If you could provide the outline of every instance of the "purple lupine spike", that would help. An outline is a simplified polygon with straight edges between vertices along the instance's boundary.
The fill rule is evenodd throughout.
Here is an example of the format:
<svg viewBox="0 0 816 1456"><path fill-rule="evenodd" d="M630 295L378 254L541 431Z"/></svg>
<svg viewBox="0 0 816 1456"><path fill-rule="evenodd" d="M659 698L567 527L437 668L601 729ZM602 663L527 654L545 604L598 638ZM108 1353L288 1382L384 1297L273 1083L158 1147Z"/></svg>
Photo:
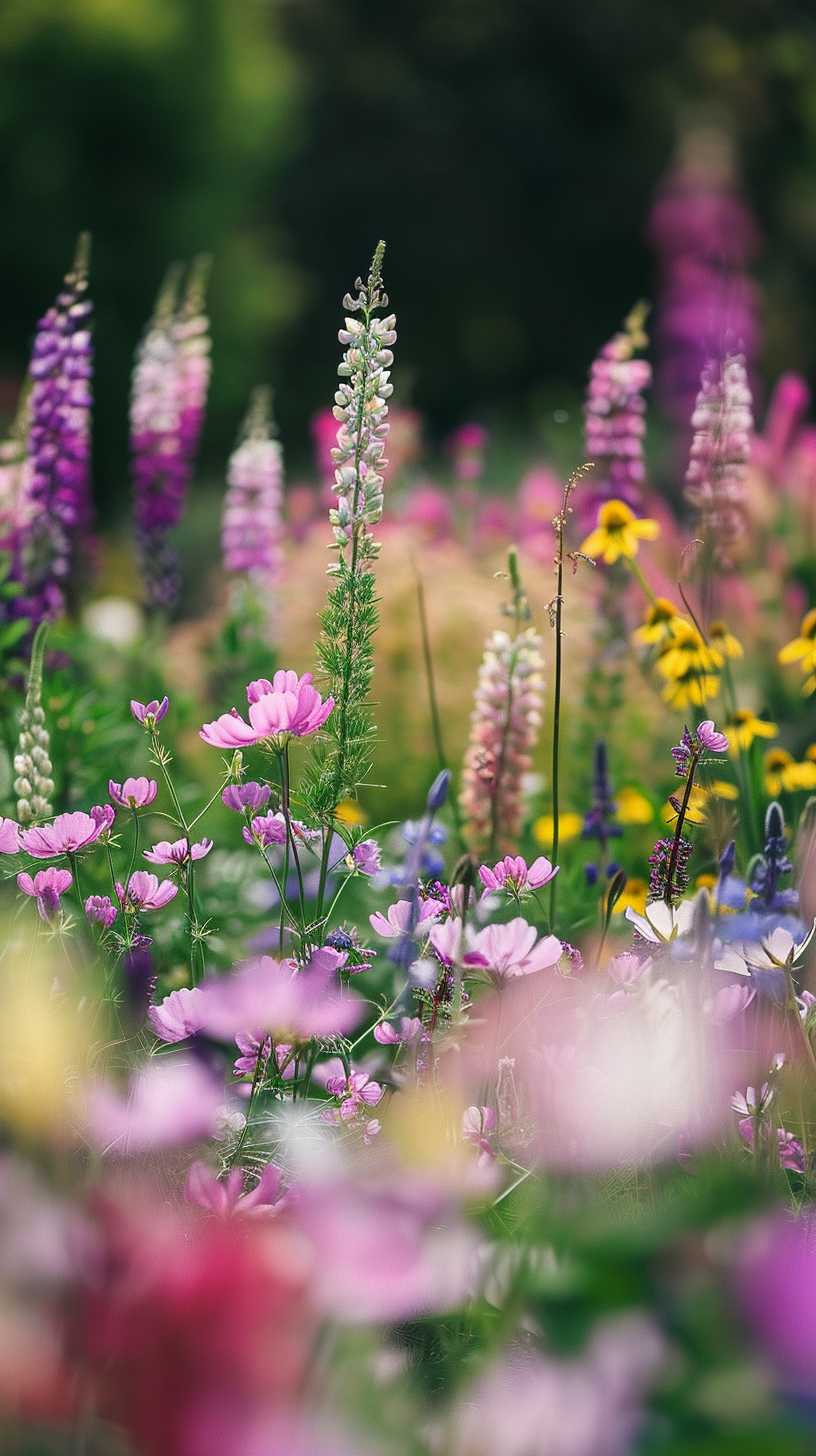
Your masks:
<svg viewBox="0 0 816 1456"><path fill-rule="evenodd" d="M595 468L582 498L582 512L593 525L599 507L608 499L621 499L638 513L642 507L641 486L645 476L643 449L645 403L642 394L651 382L651 367L646 360L634 357L636 350L646 347L648 339L642 328L648 306L639 303L629 314L622 329L601 350L591 367L585 410L586 455L593 460Z"/></svg>
<svg viewBox="0 0 816 1456"><path fill-rule="evenodd" d="M202 257L193 262L183 301L178 302L182 265L173 265L163 283L151 321L137 353L132 386L130 419L136 536L145 601L149 608L172 608L178 600L180 588L178 554L168 538L181 519L201 427L210 373L208 320L204 312L204 285L209 262Z"/></svg>
<svg viewBox="0 0 816 1456"><path fill-rule="evenodd" d="M239 442L229 461L227 476L228 484L222 519L222 546L224 566L227 572L247 578L265 604L271 609L282 566L281 525L282 487L282 452L279 440L272 438L271 391L264 386L254 390Z"/></svg>
<svg viewBox="0 0 816 1456"><path fill-rule="evenodd" d="M26 405L28 417L27 465L24 471L22 509L25 519L19 553L20 573L26 592L13 603L16 617L29 617L33 629L42 620L59 616L65 606L65 590L72 568L78 566L92 517L89 475L92 344L89 325L92 305L86 295L90 234L81 234L74 263L55 302L38 323L29 371L31 384Z"/></svg>
<svg viewBox="0 0 816 1456"><path fill-rule="evenodd" d="M655 327L658 357L656 386L663 410L684 432L688 429L704 365L711 357L720 359L736 347L745 354L753 393L752 366L760 347L757 288L747 272L760 247L756 221L739 193L732 142L721 129L706 123L692 128L681 138L675 163L660 184L648 223L649 238L657 255L659 280Z"/></svg>
<svg viewBox="0 0 816 1456"><path fill-rule="evenodd" d="M726 570L733 566L733 549L747 531L748 478L753 426L752 405L744 355L728 354L722 363L712 359L703 369L695 409L690 421L694 430L684 492L686 498L699 512L700 529L711 545L717 563Z"/></svg>

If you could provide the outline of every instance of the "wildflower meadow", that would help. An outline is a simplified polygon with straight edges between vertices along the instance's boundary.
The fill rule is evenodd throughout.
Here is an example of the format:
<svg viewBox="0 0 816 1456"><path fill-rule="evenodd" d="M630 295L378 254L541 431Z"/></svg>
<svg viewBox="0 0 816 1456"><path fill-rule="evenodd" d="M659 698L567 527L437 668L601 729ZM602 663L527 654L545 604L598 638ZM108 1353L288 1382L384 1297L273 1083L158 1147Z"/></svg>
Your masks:
<svg viewBox="0 0 816 1456"><path fill-rule="evenodd" d="M183 537L211 377L218 369L207 312L209 257L170 268L136 354L129 403L132 503L127 553L96 589L100 550L90 492L94 365L93 254L86 234L37 327L14 427L0 450L0 917L0 1451L28 1456L627 1456L802 1456L816 1447L816 446L805 380L785 372L759 410L748 213L699 163L669 175L650 218L663 273L654 309L639 301L588 367L582 431L568 469L541 461L492 496L483 485L489 430L468 420L451 435L441 483L412 468L418 417L391 397L400 299L389 300L384 242L339 306L337 390L312 422L319 483L289 485L269 388L256 387L222 481L220 568L212 575ZM652 356L671 436L659 489L649 462ZM190 576L210 599L194 621L174 615Z"/></svg>

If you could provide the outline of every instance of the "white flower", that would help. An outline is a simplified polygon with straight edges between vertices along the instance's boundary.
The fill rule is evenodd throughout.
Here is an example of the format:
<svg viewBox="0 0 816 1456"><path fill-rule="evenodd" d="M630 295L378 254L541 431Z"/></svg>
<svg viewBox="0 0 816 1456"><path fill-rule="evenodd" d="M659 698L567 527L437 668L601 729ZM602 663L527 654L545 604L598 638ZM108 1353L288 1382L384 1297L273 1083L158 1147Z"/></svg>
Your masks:
<svg viewBox="0 0 816 1456"><path fill-rule="evenodd" d="M629 905L625 911L625 916L636 928L643 938L655 944L666 943L690 931L694 913L694 906L692 901L682 901L676 908L668 906L662 899L646 906L645 915L640 915Z"/></svg>

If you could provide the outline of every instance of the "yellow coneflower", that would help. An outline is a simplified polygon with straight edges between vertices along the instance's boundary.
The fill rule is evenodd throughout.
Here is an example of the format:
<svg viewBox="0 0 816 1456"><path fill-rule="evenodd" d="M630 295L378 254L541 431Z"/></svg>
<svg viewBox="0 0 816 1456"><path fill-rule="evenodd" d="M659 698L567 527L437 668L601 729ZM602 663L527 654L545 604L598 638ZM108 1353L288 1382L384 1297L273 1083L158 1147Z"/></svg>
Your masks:
<svg viewBox="0 0 816 1456"><path fill-rule="evenodd" d="M816 607L806 614L801 624L799 636L784 646L778 653L778 660L782 665L799 661L802 673L808 674L802 690L805 695L811 695L816 687Z"/></svg>
<svg viewBox="0 0 816 1456"><path fill-rule="evenodd" d="M696 783L692 788L689 796L685 819L688 824L701 824L705 822L705 805L709 795L709 791ZM661 814L664 821L669 824L675 823L680 812L672 800L675 798L679 804L681 800L680 794L672 796L663 807Z"/></svg>
<svg viewBox="0 0 816 1456"><path fill-rule="evenodd" d="M744 650L738 639L731 634L726 624L719 620L715 620L710 623L709 630L709 640L713 647L728 658L737 659L744 656Z"/></svg>
<svg viewBox="0 0 816 1456"><path fill-rule="evenodd" d="M647 645L661 645L669 638L673 637L679 625L689 625L688 618L683 615L669 599L659 597L648 608L644 624L633 632L634 641Z"/></svg>
<svg viewBox="0 0 816 1456"><path fill-rule="evenodd" d="M580 548L581 553L600 559L611 565L621 557L633 558L638 554L640 540L654 540L660 531L659 522L648 518L638 519L626 503L619 500L610 500L600 507L597 527L586 539Z"/></svg>
<svg viewBox="0 0 816 1456"><path fill-rule="evenodd" d="M777 725L758 718L749 710L741 709L726 718L723 731L728 739L730 757L737 757L740 751L748 751L757 737L770 738L778 735L779 730Z"/></svg>
<svg viewBox="0 0 816 1456"><path fill-rule="evenodd" d="M618 915L623 914L626 909L631 907L634 912L641 915L645 912L649 888L647 882L640 878L629 878L626 882L623 890L613 908L613 914Z"/></svg>
<svg viewBox="0 0 816 1456"><path fill-rule="evenodd" d="M715 648L707 645L697 628L689 622L679 622L676 629L660 650L657 659L657 666L662 675L669 680L679 679L691 672L709 674L722 668L724 660L720 652Z"/></svg>
<svg viewBox="0 0 816 1456"><path fill-rule="evenodd" d="M709 794L713 797L729 801L736 801L739 797L739 790L737 786L728 781L718 779L712 782L708 787Z"/></svg>
<svg viewBox="0 0 816 1456"><path fill-rule="evenodd" d="M689 706L702 707L719 692L720 681L718 676L711 674L702 674L692 669L682 676L668 682L663 690L661 695L664 701L674 709L681 710Z"/></svg>
<svg viewBox="0 0 816 1456"><path fill-rule="evenodd" d="M618 820L621 825L644 825L650 823L654 817L654 808L652 804L641 791L634 787L628 786L620 789L615 798L615 807Z"/></svg>
<svg viewBox="0 0 816 1456"><path fill-rule="evenodd" d="M783 789L782 776L783 771L795 762L793 755L786 750L779 748L766 751L764 758L764 767L765 773L764 784L767 793L774 799Z"/></svg>
<svg viewBox="0 0 816 1456"><path fill-rule="evenodd" d="M559 840L561 844L578 836L583 828L583 817L574 812L567 811L559 814ZM554 820L552 814L545 814L536 820L532 827L533 838L541 845L545 847L550 846L553 841Z"/></svg>

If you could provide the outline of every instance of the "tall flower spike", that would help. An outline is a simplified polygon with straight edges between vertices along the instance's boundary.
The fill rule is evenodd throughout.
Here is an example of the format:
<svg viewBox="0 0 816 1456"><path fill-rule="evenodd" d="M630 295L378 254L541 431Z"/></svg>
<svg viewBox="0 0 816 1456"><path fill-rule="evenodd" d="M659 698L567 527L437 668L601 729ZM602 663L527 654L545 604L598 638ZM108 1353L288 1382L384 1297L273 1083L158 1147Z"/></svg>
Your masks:
<svg viewBox="0 0 816 1456"><path fill-rule="evenodd" d="M239 443L229 461L227 476L228 484L222 519L222 550L225 570L249 582L267 616L271 620L281 567L282 450L279 441L272 437L271 392L266 386L254 389Z"/></svg>
<svg viewBox="0 0 816 1456"><path fill-rule="evenodd" d="M173 608L180 592L178 553L167 539L181 518L201 426L210 372L208 322L204 312L204 289L210 259L202 257L193 261L184 298L178 302L183 265L176 264L169 270L159 294L154 314L137 354L132 383L130 419L135 523L145 602L151 608Z"/></svg>
<svg viewBox="0 0 816 1456"><path fill-rule="evenodd" d="M504 631L495 631L486 643L474 697L475 705L471 718L470 740L464 762L460 799L466 840L474 850L488 849L492 855L512 849L522 824L521 778L531 765L530 751L538 738L543 698L543 674L542 639L531 627L512 637Z"/></svg>
<svg viewBox="0 0 816 1456"><path fill-rule="evenodd" d="M91 519L89 467L92 351L89 317L93 307L87 298L90 234L80 235L75 261L54 304L38 323L29 371L31 386L28 399L28 468L25 479L27 525L22 546L22 576L26 589L15 605L19 615L28 617L32 625L58 617L64 609L66 587L73 568L77 568Z"/></svg>
<svg viewBox="0 0 816 1456"><path fill-rule="evenodd" d="M338 559L327 570L336 579L321 617L322 631L317 650L327 689L337 706L327 725L326 742L316 750L306 781L306 798L313 813L325 820L343 798L352 797L368 772L374 731L368 697L373 668L372 639L377 620L373 565L379 550L370 529L382 515L384 451L388 432L386 403L392 392L389 376L396 333L394 316L375 318L375 312L388 306L381 275L385 243L378 243L367 282L357 279L358 296L345 295L344 305L350 314L338 336L346 350L338 370L341 382L335 395L334 415L339 425L334 451L336 506L329 512Z"/></svg>
<svg viewBox="0 0 816 1456"><path fill-rule="evenodd" d="M611 499L620 499L637 512L641 506L641 485L645 477L642 443L645 431L643 391L651 384L651 367L648 361L634 357L636 350L647 347L648 337L642 329L649 305L640 302L628 315L623 327L601 350L591 367L585 412L586 454L595 462L595 470L581 499L582 513L587 521L592 521L599 506Z"/></svg>
<svg viewBox="0 0 816 1456"><path fill-rule="evenodd" d="M45 623L40 623L34 638L26 698L20 721L20 735L13 765L17 775L13 788L18 796L17 815L20 824L24 826L38 819L46 818L53 813L50 797L54 790L53 771L49 754L50 740L42 704L42 681L44 650L49 626Z"/></svg>
<svg viewBox="0 0 816 1456"><path fill-rule="evenodd" d="M726 570L732 566L733 549L746 530L747 480L753 425L751 398L743 354L729 354L722 364L710 360L702 372L701 385L691 423L694 433L686 479L685 498L700 512L700 522L718 564Z"/></svg>

